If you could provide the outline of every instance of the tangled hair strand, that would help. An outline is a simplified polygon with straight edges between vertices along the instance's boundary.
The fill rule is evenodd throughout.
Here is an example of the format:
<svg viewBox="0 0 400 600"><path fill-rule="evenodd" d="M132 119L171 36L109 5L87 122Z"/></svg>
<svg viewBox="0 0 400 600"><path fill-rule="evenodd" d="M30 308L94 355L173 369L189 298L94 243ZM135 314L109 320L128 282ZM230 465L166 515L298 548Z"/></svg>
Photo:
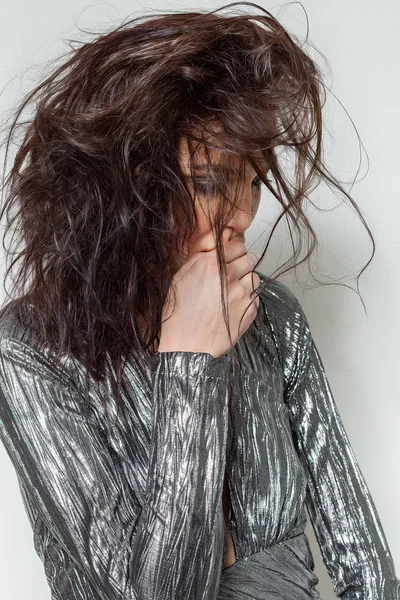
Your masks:
<svg viewBox="0 0 400 600"><path fill-rule="evenodd" d="M6 234L15 224L22 246L5 275L19 262L18 276L13 288L16 304L31 306L39 345L50 347L55 357L74 356L98 384L105 381L107 367L115 371L117 404L119 409L124 360L131 356L152 359L151 344L160 337L163 307L174 276L172 256L181 252L182 244L196 229L194 206L196 179L193 169L193 188L186 184L179 168L178 143L182 137L188 139L191 159L205 147L210 176L219 191L220 202L213 226L218 257L225 322L228 326L225 298L226 275L222 235L238 194L227 196L224 175L213 170L208 150L224 151L228 162L239 157L242 165L249 161L270 193L283 206L262 254L262 260L279 221L284 217L299 236L297 247L289 226L294 256L283 273L309 259L317 244L316 235L303 209L309 194L322 180L338 189L352 203L373 241L372 235L355 202L322 162L322 110L326 97L320 68L270 12L251 2L235 2L209 12L158 13L134 18L88 42L77 42L59 66L25 97L15 112L6 140L6 162L13 136L22 127L23 137L8 175L3 177L1 217L7 216ZM291 184L279 163L278 148L294 152L295 178ZM18 123L21 113L31 104L35 109L31 119ZM296 264L302 248L304 231L308 235L309 252ZM225 15L220 12L238 5L247 7ZM266 179L265 162L273 179Z"/></svg>

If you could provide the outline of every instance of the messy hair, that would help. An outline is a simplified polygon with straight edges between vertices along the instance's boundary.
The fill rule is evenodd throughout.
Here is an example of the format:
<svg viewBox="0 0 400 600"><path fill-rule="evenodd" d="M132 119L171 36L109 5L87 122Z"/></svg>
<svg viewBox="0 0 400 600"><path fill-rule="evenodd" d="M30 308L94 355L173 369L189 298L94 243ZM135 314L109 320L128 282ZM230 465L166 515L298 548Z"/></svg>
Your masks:
<svg viewBox="0 0 400 600"><path fill-rule="evenodd" d="M7 153L16 129L23 128L23 137L3 187L4 197L0 219L7 213L6 233L15 224L23 245L6 274L20 261L18 276L13 288L16 303L28 303L34 310L39 345L51 347L55 357L75 356L98 383L104 380L107 364L111 364L117 376L117 405L124 363L130 357L151 357L151 342L160 339L163 309L174 275L172 255L182 252L182 243L196 231L195 200L198 194L194 168L190 185L181 175L177 147L182 137L188 141L192 164L196 153L204 150L209 177L218 193L218 209L210 218L218 257L224 318L229 331L226 304L226 269L222 233L235 208L238 194L233 193L224 172L214 170L209 150L222 152L226 163L239 159L242 169L248 160L263 183L283 208L262 253L262 261L277 223L284 217L298 234L293 256L283 273L310 258L318 240L303 210L309 194L321 180L333 185L351 201L373 241L372 235L354 200L322 163L322 109L326 100L322 72L295 37L287 31L269 11L251 2L235 2L209 12L158 13L134 18L88 42L76 42L61 63L18 106L7 139ZM294 176L291 183L279 160L279 149L293 152ZM18 124L20 114L31 104L34 108L33 117ZM309 242L309 252L296 264L305 234ZM249 8L241 11L221 12L238 4ZM144 317L145 327L139 327L138 316ZM264 285L275 279L269 275Z"/></svg>

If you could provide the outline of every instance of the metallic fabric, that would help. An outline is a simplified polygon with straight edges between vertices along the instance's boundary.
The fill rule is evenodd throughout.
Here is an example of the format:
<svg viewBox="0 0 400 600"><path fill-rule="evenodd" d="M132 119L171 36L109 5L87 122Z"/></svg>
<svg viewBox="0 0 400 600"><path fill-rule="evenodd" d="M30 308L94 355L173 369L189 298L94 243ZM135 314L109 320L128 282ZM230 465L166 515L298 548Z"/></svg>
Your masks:
<svg viewBox="0 0 400 600"><path fill-rule="evenodd" d="M336 406L304 312L294 294L282 282L271 282L263 292L256 319L228 355L215 358L207 352L162 352L140 362L132 359L125 365L128 388L123 395L123 410L117 418L110 377L102 385L111 402L106 412L92 381L86 382L84 366L70 356L58 367L49 348L38 351L30 324L31 307L18 311L12 301L0 310L0 437L15 469L27 515L32 526L35 551L43 563L53 600L301 600L322 598L314 586L318 583L309 542L304 532L308 513L336 594L346 600L400 600L400 584L374 502L359 467ZM222 502L225 469L228 477L231 504L229 519L237 562L224 570L223 557L227 541Z"/></svg>

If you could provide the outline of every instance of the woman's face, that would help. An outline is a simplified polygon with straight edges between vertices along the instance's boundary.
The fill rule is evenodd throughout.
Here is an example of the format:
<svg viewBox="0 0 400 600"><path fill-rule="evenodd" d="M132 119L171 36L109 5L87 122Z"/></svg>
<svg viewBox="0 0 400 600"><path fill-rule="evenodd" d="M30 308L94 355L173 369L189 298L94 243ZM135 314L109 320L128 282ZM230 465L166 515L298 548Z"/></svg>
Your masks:
<svg viewBox="0 0 400 600"><path fill-rule="evenodd" d="M234 238L245 242L245 231L250 227L259 207L261 196L261 180L251 165L247 162L245 174L241 181L234 181L234 185L240 185L240 195L237 201L237 208L227 224L223 232L223 244ZM203 192L202 183L206 184L207 172L200 166L206 163L198 156L195 160L194 168L196 175L196 185L199 189L195 201L195 209L197 221L197 228L191 239L187 241L183 251L189 256L200 251L209 251L216 248L205 205L212 215L213 202L212 197L205 198L206 191ZM181 172L189 188L192 184L190 172L190 158L186 139L182 137L179 148L179 159ZM210 150L213 164L220 169L225 169L220 153ZM180 268L186 259L178 257L176 261L176 271ZM239 169L239 160L237 166L237 173ZM235 164L230 166L236 168Z"/></svg>

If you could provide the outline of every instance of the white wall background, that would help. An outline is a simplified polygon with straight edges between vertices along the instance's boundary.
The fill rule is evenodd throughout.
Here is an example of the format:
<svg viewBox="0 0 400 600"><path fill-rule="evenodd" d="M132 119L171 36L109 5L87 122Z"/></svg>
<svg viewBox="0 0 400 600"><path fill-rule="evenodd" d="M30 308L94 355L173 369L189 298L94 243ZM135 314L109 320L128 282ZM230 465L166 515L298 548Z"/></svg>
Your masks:
<svg viewBox="0 0 400 600"><path fill-rule="evenodd" d="M400 4L395 0L335 0L302 0L310 25L309 42L321 50L329 60L330 72L326 71L326 82L332 91L327 97L326 124L333 139L326 138L327 160L339 178L349 183L357 176L359 182L350 190L372 230L377 244L375 260L361 279L360 290L369 312L366 316L358 296L346 287L330 286L304 290L290 274L282 279L299 297L307 315L347 432L378 510L399 576L400 572L399 466L400 460L399 425L400 415L399 365L400 361L400 322L398 310L400 297L400 221L398 183L398 142L400 131L398 116L400 45L398 34ZM11 2L0 0L0 102L1 120L19 98L36 84L41 64L67 50L62 38L82 39L84 35L77 28L101 31L145 11L178 10L216 8L219 4L188 2L131 3L119 1L91 3L81 0L57 3L44 0ZM43 600L51 597L42 565L34 550L31 530L24 510L13 468L2 446L0 450L1 487L0 502L0 596L9 600ZM323 187L314 198L320 207L337 209L322 213L310 209L308 215L317 231L321 245L318 260L313 262L314 271L323 281L334 280L355 287L354 278L370 256L371 244L356 214L327 188ZM306 17L300 4L260 2L303 41L306 34ZM286 229L281 227L261 268L262 272L269 273L291 256ZM322 562L310 523L306 530L314 552L320 592L325 600L335 598L329 577ZM278 216L278 206L265 202L247 235L248 247ZM345 110L353 120L369 157L369 165L364 152L358 176L360 156L356 133ZM299 272L299 281L305 284L305 271ZM318 55L309 48L310 53L320 63ZM257 241L253 249L260 250L262 245ZM3 278L5 262L2 254Z"/></svg>

